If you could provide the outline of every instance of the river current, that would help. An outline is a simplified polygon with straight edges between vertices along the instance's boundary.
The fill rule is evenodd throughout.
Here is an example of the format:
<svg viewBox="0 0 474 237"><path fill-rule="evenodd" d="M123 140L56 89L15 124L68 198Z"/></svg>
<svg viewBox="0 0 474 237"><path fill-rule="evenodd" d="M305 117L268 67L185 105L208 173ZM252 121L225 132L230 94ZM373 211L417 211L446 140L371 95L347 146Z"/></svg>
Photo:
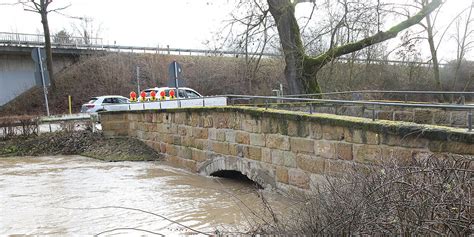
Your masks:
<svg viewBox="0 0 474 237"><path fill-rule="evenodd" d="M252 183L217 177L205 177L168 166L158 162L104 162L80 156L54 156L52 157L22 157L0 158L0 235L101 235L178 234L183 235L200 233L233 232L244 232L269 219L268 213L264 211L263 204ZM282 197L267 191L262 191L275 210L284 210L286 205Z"/></svg>

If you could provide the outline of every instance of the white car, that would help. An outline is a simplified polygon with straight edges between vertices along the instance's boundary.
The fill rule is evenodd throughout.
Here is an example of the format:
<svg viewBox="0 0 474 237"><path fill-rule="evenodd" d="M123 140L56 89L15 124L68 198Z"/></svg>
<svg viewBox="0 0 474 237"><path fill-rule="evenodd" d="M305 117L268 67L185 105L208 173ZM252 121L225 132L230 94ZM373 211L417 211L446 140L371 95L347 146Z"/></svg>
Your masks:
<svg viewBox="0 0 474 237"><path fill-rule="evenodd" d="M176 92L176 88L168 87L153 87L155 88L150 88L143 91L146 93L146 99L150 101L150 95L151 91L155 91L156 93L156 98L159 100L161 92L164 91L165 93L165 99L169 101L169 93L172 89L173 90L175 91L175 97L179 96L180 99L182 99L201 98L203 96L196 91L190 88L184 87L180 87L177 95Z"/></svg>
<svg viewBox="0 0 474 237"><path fill-rule="evenodd" d="M107 105L124 105L122 106L111 106L108 108L113 108L113 110L119 110L128 109L129 99L125 97L117 95L106 95L108 96L103 96L95 97L91 98L87 103L82 105L81 110L82 113L93 113L105 111L108 111Z"/></svg>

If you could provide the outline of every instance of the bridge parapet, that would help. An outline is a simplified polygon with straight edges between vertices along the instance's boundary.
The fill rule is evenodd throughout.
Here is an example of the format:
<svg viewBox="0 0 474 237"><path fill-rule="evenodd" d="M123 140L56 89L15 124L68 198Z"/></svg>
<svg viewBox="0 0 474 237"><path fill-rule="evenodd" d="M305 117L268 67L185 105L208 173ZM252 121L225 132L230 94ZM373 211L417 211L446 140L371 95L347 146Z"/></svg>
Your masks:
<svg viewBox="0 0 474 237"><path fill-rule="evenodd" d="M173 109L158 111L126 111L108 112L101 114L104 133L109 136L131 136L140 139L163 155L168 161L176 166L206 175L222 170L234 170L240 172L264 187L271 187L282 190L310 190L316 187L324 175L337 176L353 166L375 165L386 160L394 160L405 162L426 157L434 153L447 153L474 156L474 134L458 129L438 126L368 119L326 114L309 114L297 112L240 107L215 107L213 108L195 108Z"/></svg>

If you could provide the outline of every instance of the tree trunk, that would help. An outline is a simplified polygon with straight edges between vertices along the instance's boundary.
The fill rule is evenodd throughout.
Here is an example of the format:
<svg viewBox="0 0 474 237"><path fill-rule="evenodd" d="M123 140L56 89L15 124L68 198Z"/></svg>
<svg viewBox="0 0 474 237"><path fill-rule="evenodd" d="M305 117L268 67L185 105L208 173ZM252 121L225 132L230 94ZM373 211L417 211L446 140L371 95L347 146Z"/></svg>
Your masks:
<svg viewBox="0 0 474 237"><path fill-rule="evenodd" d="M47 17L47 11L46 7L45 0L41 0L40 5L41 3L41 13L40 11L41 17L41 22L43 26L45 41L45 49L46 53L47 65L50 81L52 90L56 89L55 88L54 73L52 59L51 39L50 36L49 25Z"/></svg>
<svg viewBox="0 0 474 237"><path fill-rule="evenodd" d="M437 56L437 52L436 47L434 42L433 29L431 21L429 14L426 18L427 24L427 28L428 40L433 63L433 68L434 78L436 85L436 89L440 91L443 91L443 87L440 80L439 66L439 62ZM440 96L439 101L442 102L446 101L446 94L445 96L444 94Z"/></svg>
<svg viewBox="0 0 474 237"><path fill-rule="evenodd" d="M286 65L285 70L285 77L288 83L290 94L313 93L319 93L320 91L318 83L314 78L315 75L314 70L310 70L309 72L305 71L305 51L302 43L298 24L295 17L294 11L295 9L293 4L288 0L268 0L269 9L276 22L277 27L282 48L285 58Z"/></svg>

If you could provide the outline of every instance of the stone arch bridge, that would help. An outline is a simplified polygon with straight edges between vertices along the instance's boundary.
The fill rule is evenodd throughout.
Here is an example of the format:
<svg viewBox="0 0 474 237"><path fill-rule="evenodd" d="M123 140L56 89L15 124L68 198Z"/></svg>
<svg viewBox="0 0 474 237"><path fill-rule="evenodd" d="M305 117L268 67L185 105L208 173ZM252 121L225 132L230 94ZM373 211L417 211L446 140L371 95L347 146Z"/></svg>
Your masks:
<svg viewBox="0 0 474 237"><path fill-rule="evenodd" d="M315 114L243 107L207 107L205 108L186 108L162 110L128 111L105 112L101 114L102 124L105 136L128 136L138 138L154 149L173 165L206 175L225 170L240 172L263 187L281 190L311 190L322 180L324 175L336 176L347 171L350 167L373 165L385 160L396 160L402 162L407 162L429 156L435 153L445 153L474 156L474 134L465 130L431 125L421 125L413 123L388 121L324 114Z"/></svg>

